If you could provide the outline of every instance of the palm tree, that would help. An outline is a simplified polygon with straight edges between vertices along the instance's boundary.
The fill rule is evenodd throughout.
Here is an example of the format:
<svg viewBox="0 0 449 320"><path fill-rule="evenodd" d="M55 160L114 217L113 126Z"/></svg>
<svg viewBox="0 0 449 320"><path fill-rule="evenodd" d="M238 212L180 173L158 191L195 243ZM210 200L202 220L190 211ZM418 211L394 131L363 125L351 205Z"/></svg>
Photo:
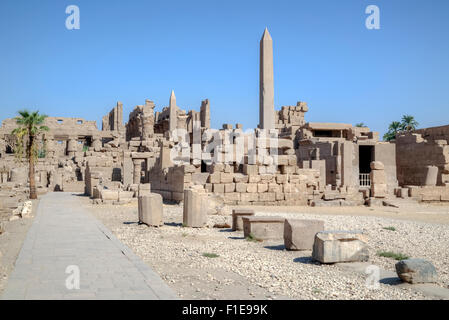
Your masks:
<svg viewBox="0 0 449 320"><path fill-rule="evenodd" d="M360 123L355 124L355 127L366 127L366 125L362 122Z"/></svg>
<svg viewBox="0 0 449 320"><path fill-rule="evenodd" d="M17 128L12 131L12 133L16 138L16 146L14 150L18 158L22 159L24 155L24 151L29 164L29 177L30 199L37 199L35 183L35 160L38 156L37 145L36 139L42 132L50 130L47 126L42 125L47 115L39 115L39 111L31 112L31 114L28 110L18 111L20 116L16 117ZM24 143L26 143L25 151L24 148Z"/></svg>
<svg viewBox="0 0 449 320"><path fill-rule="evenodd" d="M402 124L401 123L397 121L393 121L389 126L388 131L383 137L384 140L386 141L390 141L396 138L396 134L400 132L402 128Z"/></svg>
<svg viewBox="0 0 449 320"><path fill-rule="evenodd" d="M409 115L404 115L402 118L401 129L404 131L411 131L416 130L416 129L419 124L414 118L413 116Z"/></svg>

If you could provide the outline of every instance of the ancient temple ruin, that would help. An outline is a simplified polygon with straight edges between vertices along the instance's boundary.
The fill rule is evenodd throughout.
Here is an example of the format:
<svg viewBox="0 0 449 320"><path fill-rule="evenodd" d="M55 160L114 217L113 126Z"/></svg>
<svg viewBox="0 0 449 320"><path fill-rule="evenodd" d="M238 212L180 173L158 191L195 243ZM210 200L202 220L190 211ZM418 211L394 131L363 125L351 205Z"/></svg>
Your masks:
<svg viewBox="0 0 449 320"><path fill-rule="evenodd" d="M225 124L219 129L212 129L209 124L213 107L207 98L200 102L199 111L183 109L177 105L175 91L171 92L167 105L157 112L154 101L146 100L144 104L136 106L124 124L123 105L120 101L102 120L102 130L97 129L96 122L77 118L47 117L45 123L51 130L40 137L39 158L36 165L36 180L39 193L59 191L84 193L98 202L121 202L136 198L143 189L160 194L164 200L183 201L185 190L198 185L208 193L220 197L227 204L242 205L362 205L371 198L406 197L412 196L420 200L448 201L449 166L448 127L428 128L398 137L396 142L380 142L378 133L364 127L355 127L349 124L306 122L305 115L309 109L307 103L300 101L290 106L282 106L278 111L274 107L273 58L273 40L266 29L260 42L260 86L259 127L251 130L244 130L241 124ZM28 167L25 162L18 162L14 156L15 140L11 133L16 126L15 119L5 119L0 128L0 177L2 197L11 198L20 191L26 193Z"/></svg>

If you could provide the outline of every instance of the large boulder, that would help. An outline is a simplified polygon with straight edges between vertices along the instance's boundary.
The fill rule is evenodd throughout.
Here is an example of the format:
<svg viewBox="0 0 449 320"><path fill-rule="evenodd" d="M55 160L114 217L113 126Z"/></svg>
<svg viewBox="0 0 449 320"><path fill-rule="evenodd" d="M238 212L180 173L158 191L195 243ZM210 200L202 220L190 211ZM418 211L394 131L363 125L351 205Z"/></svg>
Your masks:
<svg viewBox="0 0 449 320"><path fill-rule="evenodd" d="M322 263L352 262L367 261L369 256L366 236L360 231L323 231L316 234L313 247L312 258Z"/></svg>
<svg viewBox="0 0 449 320"><path fill-rule="evenodd" d="M437 273L436 269L432 263L426 260L414 258L400 261L395 265L398 276L402 281L414 284L415 283L428 283L437 282Z"/></svg>
<svg viewBox="0 0 449 320"><path fill-rule="evenodd" d="M286 219L284 223L284 242L286 250L312 250L316 234L324 230L324 221L318 220Z"/></svg>

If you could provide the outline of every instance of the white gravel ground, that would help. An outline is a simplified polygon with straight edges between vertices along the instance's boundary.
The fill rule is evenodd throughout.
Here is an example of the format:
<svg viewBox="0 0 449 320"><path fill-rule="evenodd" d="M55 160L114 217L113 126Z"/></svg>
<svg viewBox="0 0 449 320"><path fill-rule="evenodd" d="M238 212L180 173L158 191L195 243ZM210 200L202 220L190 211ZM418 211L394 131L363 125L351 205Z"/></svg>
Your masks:
<svg viewBox="0 0 449 320"><path fill-rule="evenodd" d="M334 265L321 265L310 260L311 251L288 251L284 250L282 241L260 242L251 242L244 239L242 232L232 232L228 229L205 228L197 229L182 227L182 205L164 205L164 226L157 228L137 224L137 208L135 204L116 206L109 205L93 206L86 199L86 205L113 233L156 271L182 298L189 299L426 299L430 298L410 288L381 284L379 289L369 289L365 284L366 276L355 272L346 271ZM445 224L428 223L367 216L308 214L277 211L275 206L271 212L264 212L263 215L278 215L293 218L320 219L325 221L325 230L364 230L369 237L370 262L384 269L394 271L396 260L377 256L377 251L391 251L412 257L429 259L436 267L440 278L439 286L449 288L449 226ZM231 216L209 216L210 224L225 222L231 224ZM214 258L204 257L203 253L214 253L220 256ZM383 227L395 227L395 231L387 230Z"/></svg>

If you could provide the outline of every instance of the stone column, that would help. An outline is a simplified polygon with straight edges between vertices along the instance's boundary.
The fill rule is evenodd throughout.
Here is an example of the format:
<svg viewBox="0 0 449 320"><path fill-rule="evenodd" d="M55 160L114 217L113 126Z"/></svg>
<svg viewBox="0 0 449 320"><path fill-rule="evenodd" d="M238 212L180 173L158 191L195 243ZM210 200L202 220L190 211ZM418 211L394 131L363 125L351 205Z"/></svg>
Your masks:
<svg viewBox="0 0 449 320"><path fill-rule="evenodd" d="M371 190L371 197L380 198L385 198L387 194L387 190L386 177L383 163L379 161L374 161L370 163L371 170L370 174Z"/></svg>
<svg viewBox="0 0 449 320"><path fill-rule="evenodd" d="M133 159L134 168L133 175L133 183L136 184L140 184L141 180L142 161L142 160L143 159Z"/></svg>
<svg viewBox="0 0 449 320"><path fill-rule="evenodd" d="M70 137L67 144L67 155L71 157L73 157L74 156L76 151L77 151L77 142L75 138L74 137Z"/></svg>
<svg viewBox="0 0 449 320"><path fill-rule="evenodd" d="M273 48L272 39L266 27L260 43L260 96L259 125L260 129L265 129L267 130L275 128L274 95L274 87L273 64Z"/></svg>
<svg viewBox="0 0 449 320"><path fill-rule="evenodd" d="M95 151L97 152L101 150L102 144L100 137L93 137L92 146L94 150Z"/></svg>

